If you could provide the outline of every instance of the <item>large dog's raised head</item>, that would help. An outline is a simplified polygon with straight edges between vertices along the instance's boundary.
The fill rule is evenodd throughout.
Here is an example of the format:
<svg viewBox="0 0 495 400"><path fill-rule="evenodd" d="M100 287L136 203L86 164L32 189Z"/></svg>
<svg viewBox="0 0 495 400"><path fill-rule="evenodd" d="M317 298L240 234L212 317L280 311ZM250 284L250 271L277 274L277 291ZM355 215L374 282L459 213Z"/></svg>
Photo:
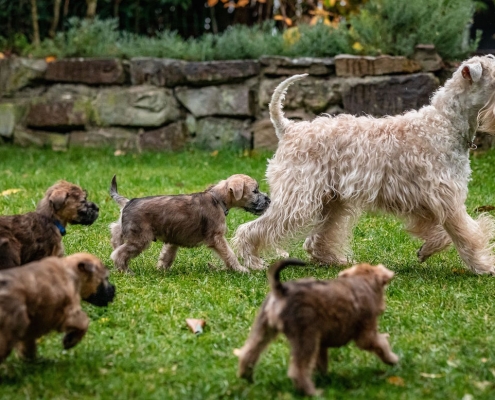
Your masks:
<svg viewBox="0 0 495 400"><path fill-rule="evenodd" d="M230 177L214 186L220 188L227 193L227 208L236 207L241 208L255 215L261 215L268 207L270 203L270 199L266 194L261 192L257 181L249 176L241 174L237 174Z"/></svg>
<svg viewBox="0 0 495 400"><path fill-rule="evenodd" d="M100 259L93 255L88 253L78 253L65 257L65 261L69 267L79 276L80 284L80 294L82 299L96 306L107 306L109 302L113 301L115 294L115 286L109 282L109 271L102 263Z"/></svg>
<svg viewBox="0 0 495 400"><path fill-rule="evenodd" d="M445 87L450 97L454 94L458 94L457 98L459 111L463 111L467 112L469 117L473 116L477 122L477 130L489 133L495 134L495 56L491 55L483 56L476 56L466 60L462 63L454 73L451 79L446 82Z"/></svg>
<svg viewBox="0 0 495 400"><path fill-rule="evenodd" d="M87 200L87 192L80 187L69 182L61 180L49 188L46 192L44 198L38 203L37 211L54 218L58 219L63 225L72 224L91 225L98 217L99 208L96 204Z"/></svg>

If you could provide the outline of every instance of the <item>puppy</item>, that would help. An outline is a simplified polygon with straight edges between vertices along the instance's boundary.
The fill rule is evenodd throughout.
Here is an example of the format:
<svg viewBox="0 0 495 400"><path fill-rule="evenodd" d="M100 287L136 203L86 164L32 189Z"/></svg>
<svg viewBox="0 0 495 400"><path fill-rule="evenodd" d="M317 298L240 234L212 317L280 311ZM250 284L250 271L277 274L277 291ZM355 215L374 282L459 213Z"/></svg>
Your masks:
<svg viewBox="0 0 495 400"><path fill-rule="evenodd" d="M51 331L64 332L63 343L64 350L76 345L84 336L88 328L89 320L80 305L81 298L86 301L97 306L106 306L114 299L115 288L108 280L109 272L97 257L86 253L78 253L64 258L49 257L28 264L20 268L6 269L0 273L0 362L6 359L15 346L20 356L26 359L35 359L37 348L36 340Z"/></svg>
<svg viewBox="0 0 495 400"><path fill-rule="evenodd" d="M374 267L368 264L360 264L340 272L337 280L321 281L313 279L303 279L282 284L279 279L281 270L290 265L305 265L301 260L287 259L274 263L268 271L268 275L271 291L263 303L247 340L242 348L233 351L239 358L238 376L251 380L254 367L261 353L269 343L280 332L286 335L291 347L291 360L288 373L297 389L308 395L315 395L317 392L311 378L312 371L315 365L320 373L326 374L328 366L328 347L341 347L353 339L359 348L373 352L385 363L394 364L398 362L398 356L392 352L387 339L389 334L380 334L377 329L377 317L385 311L384 288L395 274L380 264Z"/></svg>
<svg viewBox="0 0 495 400"><path fill-rule="evenodd" d="M248 272L238 261L225 238L226 228L226 217L230 209L234 207L241 208L255 215L260 215L268 208L270 201L267 195L259 191L258 182L246 175L234 175L199 193L165 196L154 196L129 200L118 194L115 175L111 181L110 194L121 208L120 220L111 225L113 251L111 257L119 271L129 271L128 264L130 260L138 255L148 247L152 241L157 240L164 242L157 267L167 269L172 265L179 247L195 247L203 244L214 250L229 268L237 271Z"/></svg>
<svg viewBox="0 0 495 400"><path fill-rule="evenodd" d="M0 258L0 269L18 266L50 256L63 256L62 236L66 234L66 229L67 224L91 225L98 217L99 208L96 204L87 200L87 192L75 184L64 181L59 181L47 190L42 200L38 203L36 211L20 215L0 216L0 250L2 254Z"/></svg>

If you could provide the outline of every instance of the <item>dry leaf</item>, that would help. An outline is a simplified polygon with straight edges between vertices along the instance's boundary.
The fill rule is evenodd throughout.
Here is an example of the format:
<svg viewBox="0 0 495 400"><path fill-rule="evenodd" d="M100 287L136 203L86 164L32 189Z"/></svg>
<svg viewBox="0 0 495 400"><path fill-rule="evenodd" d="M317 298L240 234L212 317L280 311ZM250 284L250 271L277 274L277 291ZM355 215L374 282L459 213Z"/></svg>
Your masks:
<svg viewBox="0 0 495 400"><path fill-rule="evenodd" d="M483 381L479 382L474 381L473 384L479 389L483 391L488 388L488 387L492 385L492 382L487 381Z"/></svg>
<svg viewBox="0 0 495 400"><path fill-rule="evenodd" d="M190 319L186 319L186 323L193 333L197 334L201 334L206 323L206 321L202 319L196 319L188 318Z"/></svg>
<svg viewBox="0 0 495 400"><path fill-rule="evenodd" d="M125 155L125 152L121 150L117 150L114 152L114 156L120 156Z"/></svg>
<svg viewBox="0 0 495 400"><path fill-rule="evenodd" d="M45 58L45 62L47 63L51 63L55 61L56 61L56 57L52 56L48 56L46 57Z"/></svg>
<svg viewBox="0 0 495 400"><path fill-rule="evenodd" d="M4 59L5 57L5 55L4 54L0 52L0 59Z"/></svg>
<svg viewBox="0 0 495 400"><path fill-rule="evenodd" d="M4 196L8 196L9 195L14 194L23 190L24 189L6 189L0 193L0 195Z"/></svg>
<svg viewBox="0 0 495 400"><path fill-rule="evenodd" d="M424 372L420 373L420 376L427 378L436 379L436 378L440 378L444 376L443 374L439 374L423 373Z"/></svg>
<svg viewBox="0 0 495 400"><path fill-rule="evenodd" d="M401 386L401 387L405 386L404 379L398 376L392 376L388 378L387 379L388 383L389 383L396 386Z"/></svg>
<svg viewBox="0 0 495 400"><path fill-rule="evenodd" d="M219 154L219 151L218 150L214 150L214 151L210 153L210 156L215 157Z"/></svg>
<svg viewBox="0 0 495 400"><path fill-rule="evenodd" d="M207 3L209 7L214 7L218 2L218 0L208 0Z"/></svg>

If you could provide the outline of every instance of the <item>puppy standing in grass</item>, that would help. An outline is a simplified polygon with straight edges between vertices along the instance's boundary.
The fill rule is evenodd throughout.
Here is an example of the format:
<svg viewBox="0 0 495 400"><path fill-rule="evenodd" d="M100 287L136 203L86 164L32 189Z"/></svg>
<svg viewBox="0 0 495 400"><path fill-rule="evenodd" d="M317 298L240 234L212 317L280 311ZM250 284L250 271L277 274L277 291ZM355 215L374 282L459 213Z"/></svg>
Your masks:
<svg viewBox="0 0 495 400"><path fill-rule="evenodd" d="M117 202L121 209L119 221L111 224L112 244L114 250L110 256L119 271L129 271L128 262L147 248L153 240L159 240L164 242L157 267L167 269L172 265L179 247L195 247L203 244L214 250L224 262L227 268L242 272L249 272L238 261L225 238L226 228L226 216L232 207L241 208L256 215L261 215L270 204L270 198L259 191L258 183L248 175L236 174L200 193L164 196L154 196L142 198L128 199L118 194L116 176L113 177L110 190L111 197Z"/></svg>
<svg viewBox="0 0 495 400"><path fill-rule="evenodd" d="M270 105L270 115L279 139L278 149L269 163L266 174L272 202L266 213L258 219L239 226L232 241L246 267L256 269L265 267L259 253L263 250L275 247L286 239L305 236L304 248L316 263L342 265L348 264L349 243L354 223L363 210L388 212L403 218L410 233L425 241L417 253L420 263L453 243L462 259L472 272L481 273L495 273L495 261L491 241L494 235L494 221L486 213L475 220L467 213L465 205L471 171L469 153L477 130L495 134L495 57L490 55L466 60L446 83L432 96L430 105L400 115L381 118L359 117L343 114L334 117L322 116L311 121L295 122L284 117L281 104L288 87L306 75L297 75L285 80L275 89Z"/></svg>
<svg viewBox="0 0 495 400"><path fill-rule="evenodd" d="M0 272L0 363L6 358L14 347L24 359L35 359L37 350L36 340L51 331L64 332L63 345L64 349L68 349L76 345L83 337L88 329L89 321L80 304L81 299L97 306L107 306L114 298L115 288L108 280L109 272L97 257L86 253L78 253L64 258L50 257L27 264L21 268L12 268Z"/></svg>
<svg viewBox="0 0 495 400"><path fill-rule="evenodd" d="M264 301L244 347L233 352L239 357L239 376L252 380L254 368L262 351L281 332L285 334L291 347L291 359L288 374L296 387L307 395L315 395L317 391L310 377L315 366L320 373L326 374L328 367L328 347L341 347L354 339L359 348L375 353L386 364L396 364L400 358L391 351L387 334L378 333L377 318L385 309L384 288L395 274L382 265L374 266L367 264L359 264L341 272L336 280L320 281L313 279L305 279L284 283L279 282L280 273L287 265L304 265L304 262L292 258L273 263L268 272L271 292Z"/></svg>
<svg viewBox="0 0 495 400"><path fill-rule="evenodd" d="M67 181L59 181L49 188L37 206L36 211L18 215L0 216L0 269L15 267L50 256L63 256L64 252L62 241L62 237L65 233L67 224L91 225L98 217L99 208L96 204L87 200L87 192L80 187Z"/></svg>

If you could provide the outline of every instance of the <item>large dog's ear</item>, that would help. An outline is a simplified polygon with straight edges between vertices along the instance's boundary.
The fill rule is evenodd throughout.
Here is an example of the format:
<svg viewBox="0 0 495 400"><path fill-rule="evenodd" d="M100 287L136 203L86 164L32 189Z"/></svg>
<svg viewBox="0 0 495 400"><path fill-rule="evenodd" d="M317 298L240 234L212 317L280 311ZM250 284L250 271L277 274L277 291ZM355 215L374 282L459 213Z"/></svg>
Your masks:
<svg viewBox="0 0 495 400"><path fill-rule="evenodd" d="M463 78L470 81L471 82L477 82L481 79L482 71L482 67L480 62L477 62L473 63L467 64L462 68L461 72Z"/></svg>
<svg viewBox="0 0 495 400"><path fill-rule="evenodd" d="M66 201L69 195L68 191L62 190L56 190L50 195L49 199L50 203L55 211L56 211L60 210Z"/></svg>
<svg viewBox="0 0 495 400"><path fill-rule="evenodd" d="M229 189L233 194L236 201L238 201L242 198L244 190L244 181L241 179L235 179L230 182L229 183Z"/></svg>

